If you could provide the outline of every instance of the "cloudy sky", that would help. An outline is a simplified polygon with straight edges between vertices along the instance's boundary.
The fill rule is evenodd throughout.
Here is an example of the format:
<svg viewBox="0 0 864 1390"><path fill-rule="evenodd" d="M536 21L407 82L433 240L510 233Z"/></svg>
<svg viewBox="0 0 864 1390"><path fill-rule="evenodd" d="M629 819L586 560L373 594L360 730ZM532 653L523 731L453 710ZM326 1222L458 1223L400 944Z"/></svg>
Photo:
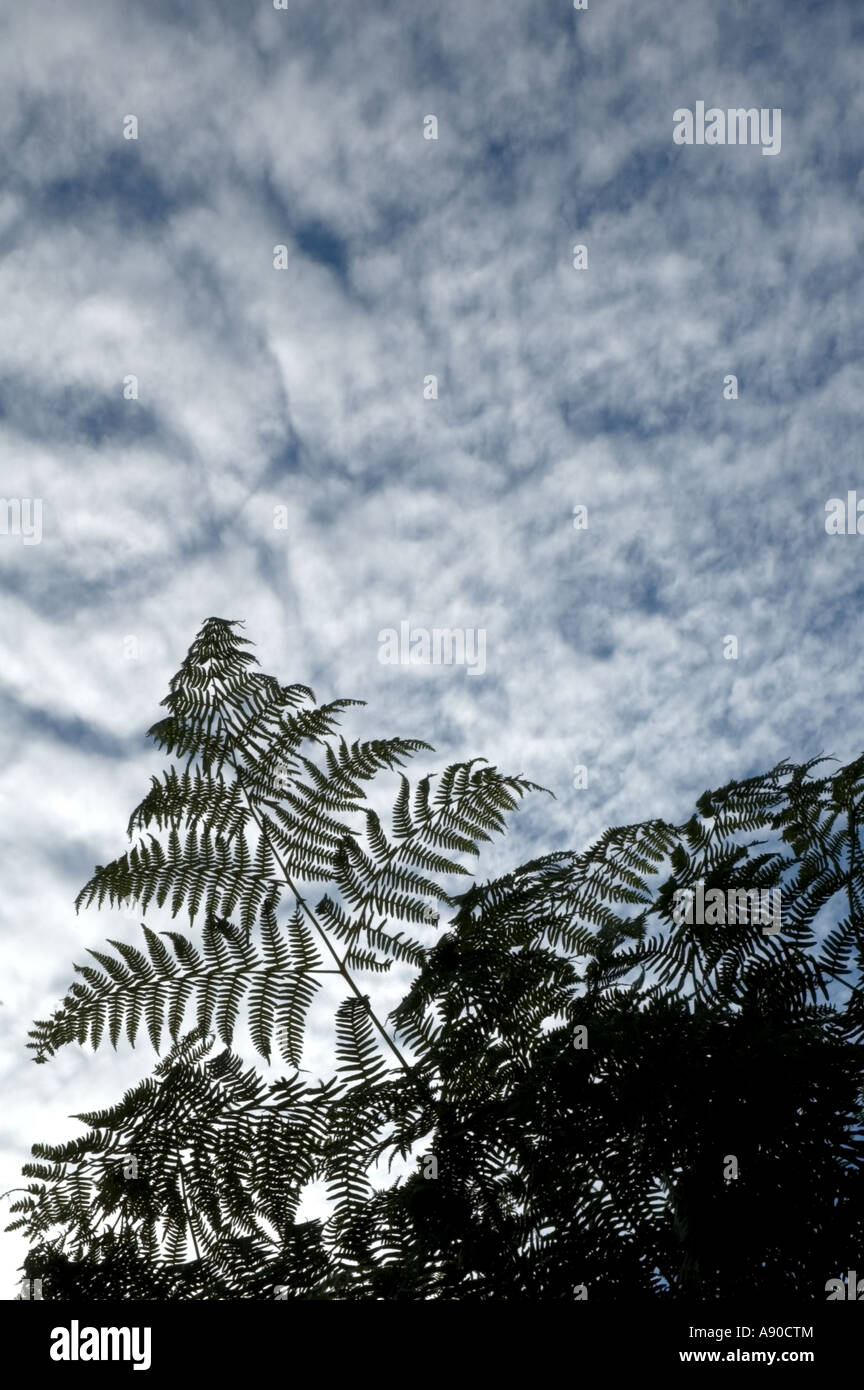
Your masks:
<svg viewBox="0 0 864 1390"><path fill-rule="evenodd" d="M864 13L856 3L692 0L682 7L623 0L439 0L429 4L272 0L89 0L4 7L0 59L3 148L0 188L0 548L2 921L0 1187L14 1186L31 1143L79 1133L71 1114L115 1099L151 1066L146 1052L64 1052L46 1068L28 1061L26 1029L58 1004L84 948L137 928L117 913L74 913L72 900L95 866L123 851L126 820L161 761L143 737L191 640L208 615L245 619L263 669L332 697L367 699L353 736L416 735L436 745L437 764L478 755L547 785L481 873L553 848L582 848L606 825L658 815L680 821L704 788L824 751L846 760L862 749L855 713L864 671L859 612L864 537L826 534L826 501L864 487L860 450L864 308L861 278ZM673 112L709 107L782 110L782 147L675 144ZM485 632L486 666L381 664L379 632L402 624ZM23 1244L3 1238L0 1296L10 1298Z"/></svg>

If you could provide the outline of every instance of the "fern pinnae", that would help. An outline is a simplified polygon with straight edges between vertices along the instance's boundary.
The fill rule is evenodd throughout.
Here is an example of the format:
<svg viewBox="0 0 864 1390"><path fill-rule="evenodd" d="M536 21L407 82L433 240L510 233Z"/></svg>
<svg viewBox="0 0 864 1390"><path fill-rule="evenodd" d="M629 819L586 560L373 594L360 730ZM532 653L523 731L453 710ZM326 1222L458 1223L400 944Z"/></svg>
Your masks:
<svg viewBox="0 0 864 1390"><path fill-rule="evenodd" d="M271 852L298 907L305 915L317 932L335 963L338 970L358 999L364 997L349 971L345 968L316 915L306 902L293 882L286 866L277 849L271 847ZM407 1073L410 1069L406 1060L397 1046L370 1008L370 1017L399 1063ZM259 833L263 836L266 832L254 805L249 801L250 813L258 825Z"/></svg>

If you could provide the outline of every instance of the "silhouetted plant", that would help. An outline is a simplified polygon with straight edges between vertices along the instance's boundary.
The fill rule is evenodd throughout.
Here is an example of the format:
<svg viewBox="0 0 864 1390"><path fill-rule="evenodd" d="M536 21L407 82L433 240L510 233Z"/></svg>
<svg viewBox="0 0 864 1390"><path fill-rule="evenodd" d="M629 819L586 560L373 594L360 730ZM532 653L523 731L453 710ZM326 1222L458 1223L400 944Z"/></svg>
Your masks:
<svg viewBox="0 0 864 1390"><path fill-rule="evenodd" d="M586 852L549 855L457 895L465 864L536 784L471 760L411 784L400 768L428 744L400 738L348 745L335 731L348 700L317 706L311 691L257 673L235 622L208 619L163 701L170 713L149 732L184 767L171 766L131 815L131 850L93 875L77 902L164 907L201 925L199 938L142 927L142 949L117 941L80 972L59 1010L30 1033L39 1063L70 1042L134 1040L142 1023L164 1060L114 1108L80 1117L88 1131L67 1145L35 1145L28 1195L14 1205L31 1245L24 1272L43 1279L47 1297L448 1299L701 1297L780 1292L824 1299L824 1284L858 1257L864 1233L861 1084L864 1031L861 817L864 757L829 775L813 775L819 759L705 792L685 825L655 821L609 830ZM710 889L781 890L782 926L770 935L751 914L719 926L680 921L676 894L701 884ZM340 977L347 993L336 1013L334 1075L312 1087L300 1079L305 1018L323 973ZM396 962L416 972L399 1006L382 1023L356 978ZM259 1055L282 1058L291 1073L269 1082L230 1051L242 1007ZM297 1220L309 1182L325 1181L333 1203L329 1220ZM371 783L398 771L389 829L371 805ZM430 920L432 902L451 912L439 941L430 946L404 932ZM374 1176L397 1155L417 1168L383 1188Z"/></svg>

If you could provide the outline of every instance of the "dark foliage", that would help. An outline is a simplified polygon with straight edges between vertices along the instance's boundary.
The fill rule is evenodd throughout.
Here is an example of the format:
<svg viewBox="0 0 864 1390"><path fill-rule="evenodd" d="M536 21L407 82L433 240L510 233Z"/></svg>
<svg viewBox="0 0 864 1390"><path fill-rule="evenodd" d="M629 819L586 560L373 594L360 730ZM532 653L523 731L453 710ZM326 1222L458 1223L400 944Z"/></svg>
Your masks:
<svg viewBox="0 0 864 1390"><path fill-rule="evenodd" d="M67 1145L35 1145L15 1223L32 1242L24 1270L53 1298L621 1299L785 1294L824 1300L825 1282L855 1263L864 1242L861 1081L864 1038L861 818L864 758L828 775L790 764L703 795L684 826L654 821L607 831L588 852L551 854L485 885L462 862L498 833L532 783L472 760L411 784L400 768L427 744L398 738L348 745L335 731L349 700L318 706L311 691L258 674L235 623L210 618L193 644L150 735L177 760L131 815L132 849L94 874L77 903L168 907L188 931L143 930L140 948L117 940L79 972L60 1008L30 1033L37 1063L69 1043L134 1040L142 1027L165 1056L152 1075L104 1113L80 1115L87 1132ZM717 926L678 920L676 892L702 883L709 889L780 889L783 923L772 933L751 912ZM340 976L346 993L335 1018L335 1073L312 1087L300 1078L305 1019L323 973ZM386 1025L377 1018L357 977L398 963L413 976ZM260 1057L287 1065L281 1080L266 1080L231 1051L241 1010ZM309 1182L325 1182L333 1207L328 1221L297 1219ZM448 918L434 945L410 935L442 911ZM374 808L395 771L396 791L387 828ZM408 1160L409 1177L387 1178L387 1160Z"/></svg>

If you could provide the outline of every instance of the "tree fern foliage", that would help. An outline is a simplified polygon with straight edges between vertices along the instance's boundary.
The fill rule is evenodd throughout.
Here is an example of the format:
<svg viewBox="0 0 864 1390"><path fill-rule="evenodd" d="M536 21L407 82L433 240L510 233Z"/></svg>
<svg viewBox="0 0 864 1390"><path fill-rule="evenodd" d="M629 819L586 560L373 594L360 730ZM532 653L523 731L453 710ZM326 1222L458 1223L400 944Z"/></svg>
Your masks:
<svg viewBox="0 0 864 1390"><path fill-rule="evenodd" d="M347 743L338 730L348 699L318 706L311 690L261 675L236 622L210 618L193 643L150 734L173 761L129 817L130 849L93 873L77 902L170 913L176 930L141 923L141 940L91 952L57 1011L30 1032L34 1060L45 1063L63 1046L148 1039L163 1055L152 1074L107 1111L79 1116L85 1133L64 1145L35 1145L11 1224L31 1242L24 1270L53 1298L545 1299L728 1298L751 1292L823 1299L826 1280L855 1265L864 1237L864 1134L862 1128L864 873L860 843L864 757L837 769L818 759L705 791L683 825L656 820L608 830L586 851L548 854L492 880L479 880L473 860L535 784L473 760L412 781L403 769L430 745L406 738ZM679 920L676 894L696 889L780 891L783 917L775 933L744 912L718 926ZM305 1021L325 973L339 985L332 1075L309 1085L302 1070ZM372 1009L373 977L396 964L406 988L385 1021ZM259 1057L278 1068L265 1077L234 1050L241 1020ZM327 1190L329 1216L304 1220L303 1196L313 1182Z"/></svg>
<svg viewBox="0 0 864 1390"><path fill-rule="evenodd" d="M379 773L400 768L427 743L399 738L349 744L335 734L341 711L360 701L342 700L319 707L307 686L286 686L249 668L255 662L235 623L211 618L199 634L163 702L170 714L148 731L159 747L186 760L157 779L129 818L130 849L94 873L75 904L166 908L190 930L201 923L200 949L182 932L157 933L143 924L141 948L111 940L115 954L89 952L97 964L76 966L79 976L53 1018L37 1022L30 1045L41 1062L66 1043L135 1037L143 1022L157 1050L164 1032L174 1042L191 1019L229 1045L242 1006L257 1050L269 1061L275 1037L285 1037L284 1060L297 1063L306 1010L323 973L337 972L360 998L352 971L388 969L394 959L420 966L426 953L406 928L428 920L434 904L447 903L446 880L468 871L452 854L476 854L479 844L504 828L504 815L533 784L472 762L447 768L434 787L428 775L413 786L401 775L388 832L368 799L367 789ZM278 909L287 894L293 907L286 929L277 924ZM323 885L327 888L313 909L308 896Z"/></svg>

